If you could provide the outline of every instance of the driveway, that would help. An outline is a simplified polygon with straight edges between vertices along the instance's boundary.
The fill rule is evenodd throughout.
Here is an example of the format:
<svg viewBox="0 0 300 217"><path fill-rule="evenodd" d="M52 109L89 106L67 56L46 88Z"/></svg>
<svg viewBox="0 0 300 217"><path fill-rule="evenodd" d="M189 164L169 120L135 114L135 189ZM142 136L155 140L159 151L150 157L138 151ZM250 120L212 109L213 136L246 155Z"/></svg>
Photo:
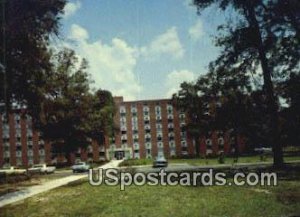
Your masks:
<svg viewBox="0 0 300 217"><path fill-rule="evenodd" d="M77 175L70 174L69 176L62 178L60 178L42 183L41 185L31 186L23 189L19 191L6 194L0 197L0 207L22 200L27 199L25 198L31 197L35 195L67 184L87 177L87 173L83 174L75 174ZM101 166L99 168L107 169L108 168L115 168L124 160L113 160L109 162L108 163Z"/></svg>

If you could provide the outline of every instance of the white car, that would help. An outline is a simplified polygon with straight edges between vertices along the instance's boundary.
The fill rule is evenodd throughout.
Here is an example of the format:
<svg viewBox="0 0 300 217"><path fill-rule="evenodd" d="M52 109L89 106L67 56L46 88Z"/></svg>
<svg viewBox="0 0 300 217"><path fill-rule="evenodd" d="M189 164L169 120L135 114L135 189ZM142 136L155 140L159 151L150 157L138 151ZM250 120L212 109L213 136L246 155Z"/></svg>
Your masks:
<svg viewBox="0 0 300 217"><path fill-rule="evenodd" d="M12 166L10 167L5 167L1 169L0 170L0 174L26 174L26 170L24 169L20 169Z"/></svg>
<svg viewBox="0 0 300 217"><path fill-rule="evenodd" d="M254 151L260 153L272 153L272 148L264 147L260 147L262 148L255 148Z"/></svg>
<svg viewBox="0 0 300 217"><path fill-rule="evenodd" d="M28 172L33 173L44 173L42 174L54 173L54 172L56 169L56 167L52 166L48 166L45 164L35 164L37 165L33 165L30 169L29 167Z"/></svg>

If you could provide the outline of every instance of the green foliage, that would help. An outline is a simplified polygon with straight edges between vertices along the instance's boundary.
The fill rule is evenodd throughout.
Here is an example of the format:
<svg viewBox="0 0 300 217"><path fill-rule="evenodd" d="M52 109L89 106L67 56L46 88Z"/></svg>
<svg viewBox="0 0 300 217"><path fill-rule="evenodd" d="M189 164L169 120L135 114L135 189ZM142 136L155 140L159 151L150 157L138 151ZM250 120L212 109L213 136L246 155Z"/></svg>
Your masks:
<svg viewBox="0 0 300 217"><path fill-rule="evenodd" d="M248 1L240 0L193 0L199 12L211 6L215 5L223 11L231 10L232 17L228 18L228 22L218 28L220 32L216 38L216 45L222 48L220 54L217 59L210 64L210 73L216 76L216 85L224 72L229 74L224 78L233 78L233 76L240 76L242 72L246 75L250 73L258 78L263 78L263 86L261 94L265 99L264 102L266 106L266 130L270 132L264 135L269 138L269 143L273 146L274 156L274 165L279 166L283 165L282 144L280 144L280 122L278 112L278 102L277 97L274 92L274 82L282 81L288 78L291 73L299 73L300 59L299 27L300 25L300 1L292 0L273 1L261 0ZM245 115L247 105L242 105L241 95L245 94L245 87L241 89L233 89L236 96L229 95L224 97L230 101L234 96L233 102L227 105L238 105L233 107L231 111L235 113L240 112L240 116ZM238 132L244 124L240 120L235 118L238 115L233 115L230 119L234 125L234 129ZM234 88L235 84L242 85L243 79L236 83L231 83L230 86ZM212 92L214 92L214 86L210 86ZM262 68L262 76L258 73ZM242 76L242 78L246 78L248 76ZM225 82L222 87L226 87Z"/></svg>
<svg viewBox="0 0 300 217"><path fill-rule="evenodd" d="M52 72L49 76L44 87L45 96L41 104L41 113L39 129L40 129L44 138L50 140L57 149L62 152L68 153L75 150L79 147L85 147L94 139L103 145L104 139L104 133L110 132L113 125L113 118L114 106L112 96L110 92L103 90L97 90L94 94L90 92L88 73L87 71L88 67L87 61L78 59L74 51L69 49L65 49L53 55L52 62Z"/></svg>
<svg viewBox="0 0 300 217"><path fill-rule="evenodd" d="M63 12L66 0L37 1L35 0L0 0L1 25L0 44L0 63L5 66L6 77L3 72L0 75L0 101L5 100L9 106L11 101L23 102L28 105L31 115L36 119L40 111L39 103L43 96L43 89L41 88L45 83L51 70L50 60L51 56L48 50L49 38L52 35L58 35L60 16Z"/></svg>

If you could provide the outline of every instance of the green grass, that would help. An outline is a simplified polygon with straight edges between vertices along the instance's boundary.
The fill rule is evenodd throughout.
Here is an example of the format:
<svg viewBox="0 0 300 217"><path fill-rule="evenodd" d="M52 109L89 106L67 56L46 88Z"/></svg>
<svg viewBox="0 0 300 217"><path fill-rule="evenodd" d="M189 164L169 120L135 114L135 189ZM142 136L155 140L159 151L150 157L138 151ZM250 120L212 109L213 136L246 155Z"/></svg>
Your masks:
<svg viewBox="0 0 300 217"><path fill-rule="evenodd" d="M219 165L218 158L210 158L206 159L200 158L195 158L191 159L168 159L169 163L186 163L192 165ZM129 166L146 165L150 165L154 162L153 161L152 159L129 159L131 160L126 160L119 166ZM260 156L247 156L243 157L239 157L238 159L238 163L249 163L262 162L260 158ZM286 157L284 158L286 162L292 161L295 160L300 160L300 156L295 156L291 157ZM225 164L232 164L235 160L231 157L225 157ZM272 162L273 158L268 156L264 162Z"/></svg>
<svg viewBox="0 0 300 217"><path fill-rule="evenodd" d="M11 216L30 216L34 217L61 216L72 216L76 217L95 216L104 216L108 217L119 216L172 216L176 217L187 216L222 216L241 217L264 216L268 217L275 216L283 216L290 215L299 216L300 212L300 181L280 181L278 187L245 187L229 186L223 187L219 186L207 187L157 186L133 186L127 187L125 191L120 191L118 186L113 187L107 186L92 187L87 183L77 183L47 192L18 203L0 209L0 216L10 217Z"/></svg>

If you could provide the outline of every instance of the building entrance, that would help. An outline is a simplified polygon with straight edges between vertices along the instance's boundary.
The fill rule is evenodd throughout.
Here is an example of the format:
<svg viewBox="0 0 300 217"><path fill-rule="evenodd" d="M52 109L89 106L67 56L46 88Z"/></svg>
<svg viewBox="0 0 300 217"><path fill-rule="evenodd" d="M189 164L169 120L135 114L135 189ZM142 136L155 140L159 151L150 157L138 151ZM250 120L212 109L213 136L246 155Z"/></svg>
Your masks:
<svg viewBox="0 0 300 217"><path fill-rule="evenodd" d="M118 160L120 160L124 158L125 156L125 152L123 151L115 151L115 158Z"/></svg>

